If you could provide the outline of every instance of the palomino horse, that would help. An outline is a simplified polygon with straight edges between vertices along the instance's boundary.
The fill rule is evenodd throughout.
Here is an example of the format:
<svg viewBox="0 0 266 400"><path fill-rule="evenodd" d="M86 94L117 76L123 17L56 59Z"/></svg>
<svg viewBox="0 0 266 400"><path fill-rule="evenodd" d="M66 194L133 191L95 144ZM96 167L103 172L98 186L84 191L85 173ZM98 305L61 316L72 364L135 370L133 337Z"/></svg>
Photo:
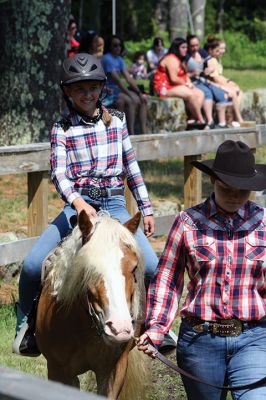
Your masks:
<svg viewBox="0 0 266 400"><path fill-rule="evenodd" d="M145 306L145 298L143 261L133 235L139 225L140 217L139 212L123 226L117 221L107 216L98 216L91 221L83 210L74 230L49 257L46 261L48 271L38 305L36 325L36 336L39 349L47 360L48 378L70 385L79 386L78 375L90 370L95 371L98 393L113 400L117 399L123 386L127 368L129 351L134 347L134 336L139 334ZM136 350L137 354L135 376L144 380L143 374L140 368L143 361L141 353ZM139 399L137 391L141 383L135 382L133 386L136 393L127 396L127 400Z"/></svg>

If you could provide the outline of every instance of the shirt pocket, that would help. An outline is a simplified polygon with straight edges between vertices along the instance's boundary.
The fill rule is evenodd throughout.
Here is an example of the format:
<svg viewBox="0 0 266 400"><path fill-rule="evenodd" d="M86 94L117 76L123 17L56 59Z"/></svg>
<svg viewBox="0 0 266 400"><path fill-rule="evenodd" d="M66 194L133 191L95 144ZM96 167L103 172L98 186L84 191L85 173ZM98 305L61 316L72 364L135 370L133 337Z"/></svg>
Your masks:
<svg viewBox="0 0 266 400"><path fill-rule="evenodd" d="M198 262L210 262L216 259L216 245L214 239L209 239L205 240L199 239L195 241L194 242L192 248L193 248L193 252L195 257Z"/></svg>
<svg viewBox="0 0 266 400"><path fill-rule="evenodd" d="M262 240L257 238L258 237L251 236L247 237L245 243L245 255L248 260L252 261L256 261L265 262L266 260L266 244Z"/></svg>

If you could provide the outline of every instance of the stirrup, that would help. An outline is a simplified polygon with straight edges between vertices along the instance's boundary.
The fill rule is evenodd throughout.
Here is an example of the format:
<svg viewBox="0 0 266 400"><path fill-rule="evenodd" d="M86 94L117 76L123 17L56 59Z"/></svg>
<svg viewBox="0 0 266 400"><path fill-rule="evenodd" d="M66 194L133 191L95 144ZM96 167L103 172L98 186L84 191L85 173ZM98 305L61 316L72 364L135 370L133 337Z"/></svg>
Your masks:
<svg viewBox="0 0 266 400"><path fill-rule="evenodd" d="M37 346L36 339L34 333L29 328L29 327L28 323L24 323L21 327L21 328L17 334L14 341L12 345L12 352L18 355L32 357L36 357L40 355L41 354Z"/></svg>

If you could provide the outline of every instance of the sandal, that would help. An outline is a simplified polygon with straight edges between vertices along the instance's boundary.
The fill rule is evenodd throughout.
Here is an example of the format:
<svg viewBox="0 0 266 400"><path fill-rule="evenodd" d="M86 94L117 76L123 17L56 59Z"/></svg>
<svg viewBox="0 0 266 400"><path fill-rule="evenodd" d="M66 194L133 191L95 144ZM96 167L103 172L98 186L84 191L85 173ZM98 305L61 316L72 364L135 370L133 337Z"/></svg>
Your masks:
<svg viewBox="0 0 266 400"><path fill-rule="evenodd" d="M215 129L215 124L213 120L211 123L210 123L206 125L210 128L208 129Z"/></svg>

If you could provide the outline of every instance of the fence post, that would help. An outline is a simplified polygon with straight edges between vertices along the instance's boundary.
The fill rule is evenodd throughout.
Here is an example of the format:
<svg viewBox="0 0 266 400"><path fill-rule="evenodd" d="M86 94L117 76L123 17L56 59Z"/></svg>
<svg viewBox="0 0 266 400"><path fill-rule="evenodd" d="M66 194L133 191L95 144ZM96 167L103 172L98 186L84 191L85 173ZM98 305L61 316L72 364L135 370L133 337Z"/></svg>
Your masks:
<svg viewBox="0 0 266 400"><path fill-rule="evenodd" d="M190 163L192 161L201 159L201 155L191 155L184 157L184 207L187 208L191 207L201 202L202 194L202 190L201 171L193 167Z"/></svg>
<svg viewBox="0 0 266 400"><path fill-rule="evenodd" d="M28 233L29 237L32 237L40 235L46 227L48 222L48 171L41 171L39 172L32 172L28 173Z"/></svg>

